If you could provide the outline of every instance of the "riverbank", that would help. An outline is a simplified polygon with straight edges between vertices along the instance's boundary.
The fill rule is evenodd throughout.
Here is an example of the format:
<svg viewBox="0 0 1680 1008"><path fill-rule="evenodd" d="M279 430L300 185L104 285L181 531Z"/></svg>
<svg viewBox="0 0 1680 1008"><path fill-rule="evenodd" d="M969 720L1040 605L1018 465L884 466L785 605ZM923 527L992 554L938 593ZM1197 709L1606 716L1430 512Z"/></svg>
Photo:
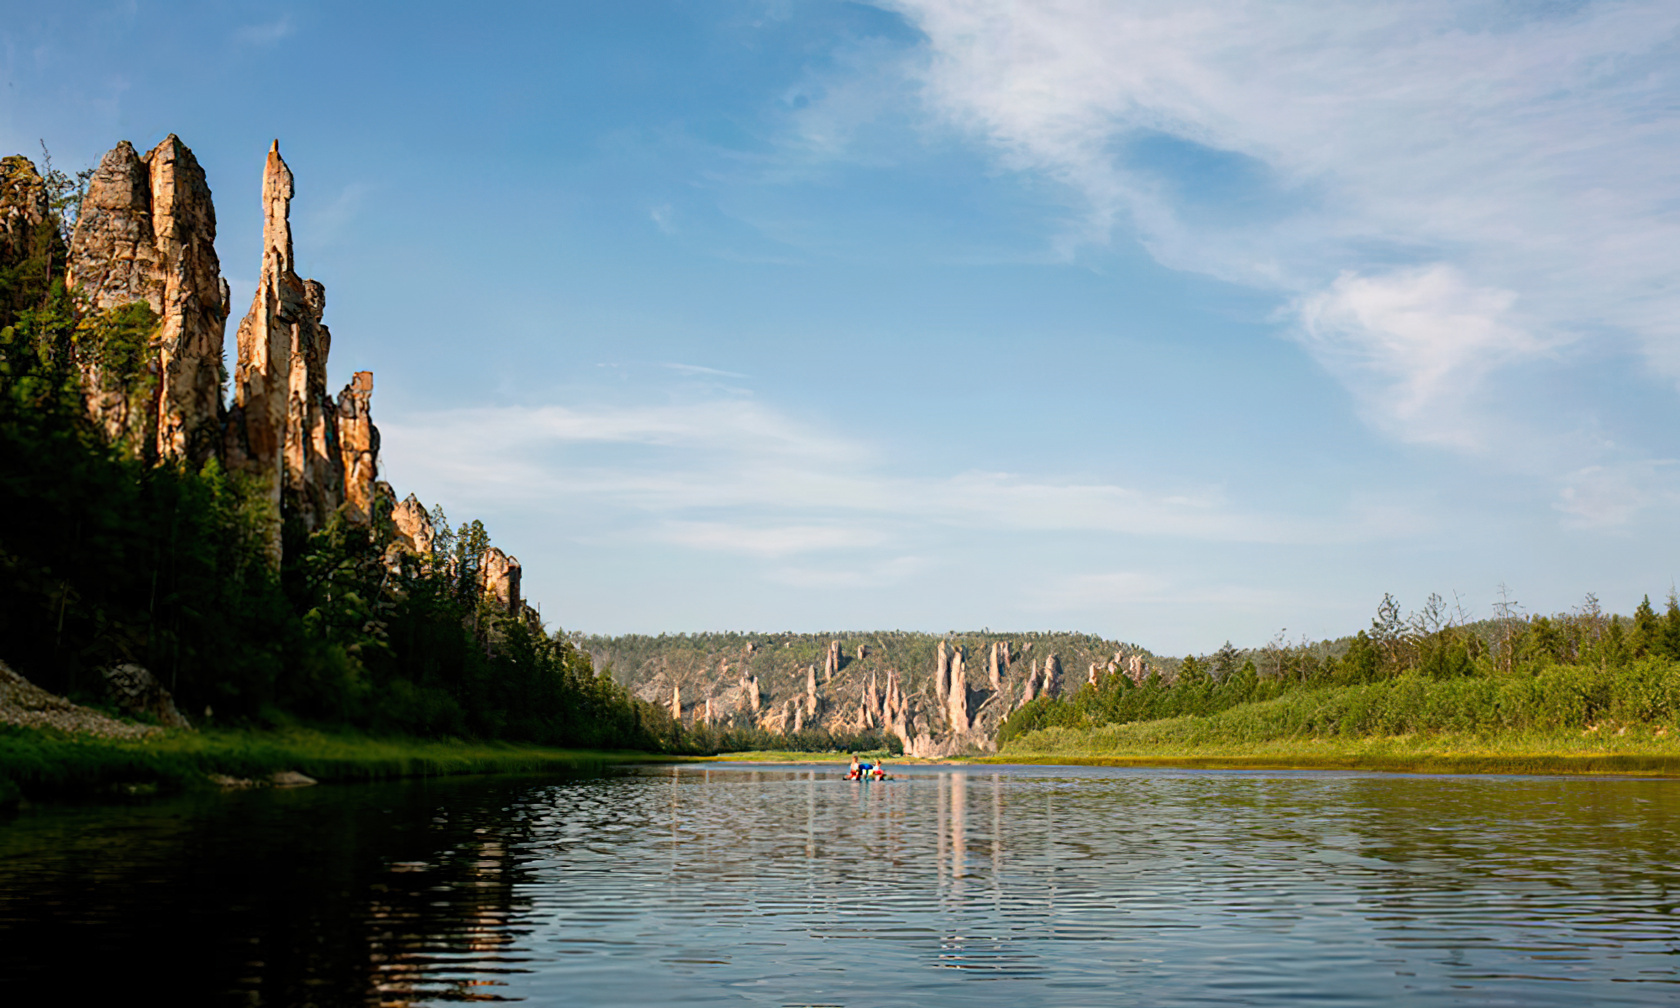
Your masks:
<svg viewBox="0 0 1680 1008"><path fill-rule="evenodd" d="M255 786L298 781L294 774L322 783L465 774L531 772L592 769L612 764L683 758L637 752L560 749L514 743L361 736L299 729L272 731L211 730L163 732L137 739L107 738L42 729L0 726L0 806L18 801L111 794L133 794L227 786Z"/></svg>
<svg viewBox="0 0 1680 1008"><path fill-rule="evenodd" d="M1380 737L1276 739L1252 743L1145 741L1160 732L1149 723L1086 729L1049 728L1029 733L1003 747L999 755L977 758L974 762L1209 768L1356 770L1414 773L1594 774L1680 777L1680 741L1674 733L1646 726L1584 731L1567 730L1508 734L1430 733Z"/></svg>

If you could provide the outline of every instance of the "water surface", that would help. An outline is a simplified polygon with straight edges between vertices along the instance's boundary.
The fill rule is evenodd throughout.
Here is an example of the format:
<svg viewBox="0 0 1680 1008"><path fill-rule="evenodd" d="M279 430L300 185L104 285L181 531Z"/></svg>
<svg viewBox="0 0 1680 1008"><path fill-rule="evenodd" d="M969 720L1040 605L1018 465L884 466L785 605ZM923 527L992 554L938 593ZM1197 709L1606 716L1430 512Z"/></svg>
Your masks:
<svg viewBox="0 0 1680 1008"><path fill-rule="evenodd" d="M901 781L847 783L837 767L733 766L652 767L578 778L483 778L205 795L130 805L32 808L0 825L0 990L30 1000L126 1000L150 991L184 1004L347 1005L508 999L543 1005L1197 1005L1216 1004L1669 1005L1680 1001L1680 915L1676 911L1680 781L1034 767L913 768Z"/></svg>

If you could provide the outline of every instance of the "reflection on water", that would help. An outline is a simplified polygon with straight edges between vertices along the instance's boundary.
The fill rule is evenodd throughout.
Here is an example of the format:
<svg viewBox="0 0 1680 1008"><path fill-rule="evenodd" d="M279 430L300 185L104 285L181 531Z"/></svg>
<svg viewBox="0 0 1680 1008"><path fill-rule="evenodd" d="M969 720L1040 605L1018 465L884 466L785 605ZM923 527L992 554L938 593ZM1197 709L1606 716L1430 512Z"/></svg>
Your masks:
<svg viewBox="0 0 1680 1008"><path fill-rule="evenodd" d="M0 988L24 1001L126 999L154 990L180 1003L404 1005L455 1000L522 1000L536 1004L689 1005L1162 1005L1218 1003L1671 1004L1680 999L1680 932L1673 857L1680 819L1680 782L1056 768L915 768L901 781L845 782L840 769L688 765L565 779L490 778L203 796L140 805L34 809L0 825Z"/></svg>

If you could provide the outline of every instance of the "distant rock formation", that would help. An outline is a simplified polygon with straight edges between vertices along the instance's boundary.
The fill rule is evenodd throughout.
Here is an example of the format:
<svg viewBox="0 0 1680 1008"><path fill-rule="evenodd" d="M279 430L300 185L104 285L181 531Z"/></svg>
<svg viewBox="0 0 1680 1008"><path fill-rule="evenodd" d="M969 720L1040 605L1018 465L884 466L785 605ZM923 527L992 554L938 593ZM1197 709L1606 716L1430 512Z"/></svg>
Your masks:
<svg viewBox="0 0 1680 1008"><path fill-rule="evenodd" d="M136 376L114 374L118 363L93 352L82 359L82 375L91 413L113 440L123 441L147 458L181 458L197 466L219 453L222 436L222 349L228 312L228 291L215 249L216 217L205 174L190 150L173 133L141 159L126 140L105 155L90 181L69 250L67 283L80 288L90 307L98 312L144 301L158 318L158 328L146 353L147 382L135 382Z"/></svg>
<svg viewBox="0 0 1680 1008"><path fill-rule="evenodd" d="M949 676L947 703L947 714L952 730L957 733L966 733L970 727L968 704L969 699L965 668L964 650L959 645L952 654L949 665Z"/></svg>
<svg viewBox="0 0 1680 1008"><path fill-rule="evenodd" d="M672 718L680 723L682 720L682 704L680 686L673 685L672 690L672 695L670 703L670 709Z"/></svg>
<svg viewBox="0 0 1680 1008"><path fill-rule="evenodd" d="M942 708L948 706L948 697L950 686L951 660L951 653L948 643L942 639L938 644L936 655L936 665L934 681L934 696L935 704Z"/></svg>
<svg viewBox="0 0 1680 1008"><path fill-rule="evenodd" d="M509 614L518 615L523 607L520 593L522 570L518 560L509 556L499 548L490 547L480 560L479 575L484 594L493 599Z"/></svg>
<svg viewBox="0 0 1680 1008"><path fill-rule="evenodd" d="M427 510L415 495L411 494L393 508L391 516L396 532L403 546L412 552L422 555L431 555L436 532Z"/></svg>
<svg viewBox="0 0 1680 1008"><path fill-rule="evenodd" d="M1061 667L1059 657L1053 653L1046 656L1042 673L1041 690L1044 695L1054 696L1059 694L1061 683Z"/></svg>
<svg viewBox="0 0 1680 1008"><path fill-rule="evenodd" d="M841 642L833 639L829 644L824 667L824 682L830 681L840 669L842 661Z"/></svg>

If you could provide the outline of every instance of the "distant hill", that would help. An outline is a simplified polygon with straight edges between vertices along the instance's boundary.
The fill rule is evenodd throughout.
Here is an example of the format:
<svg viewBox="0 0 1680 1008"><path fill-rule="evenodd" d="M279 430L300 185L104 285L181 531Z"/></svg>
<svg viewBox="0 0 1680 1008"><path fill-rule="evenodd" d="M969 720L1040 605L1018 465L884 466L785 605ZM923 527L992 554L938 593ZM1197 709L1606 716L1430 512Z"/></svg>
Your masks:
<svg viewBox="0 0 1680 1008"><path fill-rule="evenodd" d="M942 635L907 631L854 631L803 634L734 632L606 637L572 634L571 642L638 698L676 707L684 722L759 728L779 733L819 727L834 732L878 729L898 735L911 755L937 755L993 747L997 724L1031 695L1058 694L1086 682L1094 666L1101 673L1154 668L1158 659L1141 646L1088 634L1048 632L1001 633L986 630Z"/></svg>

